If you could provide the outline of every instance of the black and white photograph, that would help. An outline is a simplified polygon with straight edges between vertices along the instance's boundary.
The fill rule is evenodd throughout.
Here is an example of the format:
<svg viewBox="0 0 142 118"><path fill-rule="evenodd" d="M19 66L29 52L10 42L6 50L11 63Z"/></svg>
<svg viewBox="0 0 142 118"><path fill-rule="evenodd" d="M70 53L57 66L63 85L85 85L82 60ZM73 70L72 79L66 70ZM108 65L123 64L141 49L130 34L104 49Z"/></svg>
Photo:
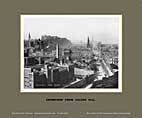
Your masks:
<svg viewBox="0 0 142 118"><path fill-rule="evenodd" d="M81 15L77 14L73 15L25 15L20 15L20 44L21 52L20 50L21 57L20 68L21 72L20 83L21 92L122 92L122 15L109 14L91 15Z"/></svg>

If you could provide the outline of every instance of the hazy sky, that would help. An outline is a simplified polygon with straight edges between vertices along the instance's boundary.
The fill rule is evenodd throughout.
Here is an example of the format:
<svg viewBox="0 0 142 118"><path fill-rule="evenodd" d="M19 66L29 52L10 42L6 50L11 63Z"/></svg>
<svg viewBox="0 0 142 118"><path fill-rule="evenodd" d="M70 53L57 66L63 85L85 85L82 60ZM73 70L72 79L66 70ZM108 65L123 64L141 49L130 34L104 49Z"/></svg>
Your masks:
<svg viewBox="0 0 142 118"><path fill-rule="evenodd" d="M87 42L87 38L89 35L90 39L91 40L98 41L102 41L102 43L118 43L119 35L119 17L115 15L108 17L105 15L106 16L96 15L86 15L81 16L77 15L76 16L62 15L32 15L31 17L29 16L24 15L23 17L22 15L23 20L24 32L24 38L27 39L28 39L28 35L30 31L30 33L32 38L41 38L42 35L50 35L55 36L64 37L72 41L73 42Z"/></svg>

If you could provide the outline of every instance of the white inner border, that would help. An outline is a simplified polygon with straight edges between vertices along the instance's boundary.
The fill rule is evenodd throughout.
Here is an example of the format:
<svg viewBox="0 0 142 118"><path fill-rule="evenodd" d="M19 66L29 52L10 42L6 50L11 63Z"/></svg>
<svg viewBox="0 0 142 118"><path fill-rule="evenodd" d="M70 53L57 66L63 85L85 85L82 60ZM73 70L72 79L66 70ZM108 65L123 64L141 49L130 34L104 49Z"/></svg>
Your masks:
<svg viewBox="0 0 142 118"><path fill-rule="evenodd" d="M20 57L20 92L69 92L76 93L76 92L80 93L89 92L87 93L96 92L122 92L122 14L120 15L20 15L20 31L21 29L20 34L20 54L21 52ZM25 89L24 86L24 18L26 17L31 18L35 18L39 17L42 18L55 17L53 18L59 17L59 16L64 18L65 17L90 17L88 18L97 17L108 17L106 18L111 17L109 18L114 17L112 18L116 17L119 18L119 52L118 50L119 56L119 74L118 83L118 87L117 89L113 88L109 89L105 88L101 88L87 89L82 88L80 89L65 89L59 88L51 89L47 88L49 89L44 88L46 89Z"/></svg>

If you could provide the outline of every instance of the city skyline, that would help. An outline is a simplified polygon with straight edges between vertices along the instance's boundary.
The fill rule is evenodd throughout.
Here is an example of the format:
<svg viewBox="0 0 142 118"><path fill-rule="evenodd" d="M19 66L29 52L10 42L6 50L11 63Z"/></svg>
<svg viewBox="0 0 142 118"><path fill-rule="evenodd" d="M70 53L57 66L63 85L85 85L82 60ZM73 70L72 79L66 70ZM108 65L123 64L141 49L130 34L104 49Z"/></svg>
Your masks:
<svg viewBox="0 0 142 118"><path fill-rule="evenodd" d="M44 92L42 91L51 92L57 92L57 88L61 92L122 92L122 54L122 15L21 15L21 65L21 91L23 92L27 91L36 92Z"/></svg>

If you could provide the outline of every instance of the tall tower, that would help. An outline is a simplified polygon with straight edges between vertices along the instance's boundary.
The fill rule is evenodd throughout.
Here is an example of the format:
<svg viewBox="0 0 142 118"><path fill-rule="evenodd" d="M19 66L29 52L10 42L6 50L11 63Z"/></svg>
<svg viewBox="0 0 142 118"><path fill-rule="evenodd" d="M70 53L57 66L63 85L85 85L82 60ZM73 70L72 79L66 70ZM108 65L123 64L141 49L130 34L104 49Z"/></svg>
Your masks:
<svg viewBox="0 0 142 118"><path fill-rule="evenodd" d="M30 48L31 46L31 36L29 32L28 39L29 44L28 44Z"/></svg>
<svg viewBox="0 0 142 118"><path fill-rule="evenodd" d="M88 35L87 44L87 48L90 48L90 42L89 37Z"/></svg>
<svg viewBox="0 0 142 118"><path fill-rule="evenodd" d="M59 44L56 44L56 58L59 59Z"/></svg>

